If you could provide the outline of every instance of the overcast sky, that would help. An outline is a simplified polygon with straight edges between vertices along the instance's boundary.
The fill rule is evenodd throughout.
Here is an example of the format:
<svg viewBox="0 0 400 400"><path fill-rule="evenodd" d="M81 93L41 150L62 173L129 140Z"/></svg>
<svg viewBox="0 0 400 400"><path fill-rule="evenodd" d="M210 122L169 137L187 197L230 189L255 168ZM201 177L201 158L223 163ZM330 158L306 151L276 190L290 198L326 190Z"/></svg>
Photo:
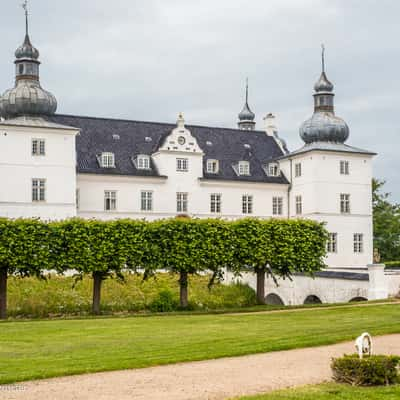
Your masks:
<svg viewBox="0 0 400 400"><path fill-rule="evenodd" d="M243 105L245 80L249 76L250 88L250 105L257 116L257 128L263 128L262 118L269 112L276 113L280 136L287 140L290 149L294 150L302 145L298 132L299 125L313 113L312 88L320 73L320 45L325 42L328 78L335 84L336 114L346 120L350 127L350 137L347 143L379 153L375 160L374 176L387 181L387 189L396 201L400 201L400 175L398 158L400 129L400 23L400 0L106 0L30 0L30 33L33 44L41 51L41 85L57 96L59 113L167 122L174 122L179 111L184 111L187 123L235 128L238 114ZM20 0L1 0L0 32L1 36L0 92L14 85L13 53L24 38L24 18Z"/></svg>

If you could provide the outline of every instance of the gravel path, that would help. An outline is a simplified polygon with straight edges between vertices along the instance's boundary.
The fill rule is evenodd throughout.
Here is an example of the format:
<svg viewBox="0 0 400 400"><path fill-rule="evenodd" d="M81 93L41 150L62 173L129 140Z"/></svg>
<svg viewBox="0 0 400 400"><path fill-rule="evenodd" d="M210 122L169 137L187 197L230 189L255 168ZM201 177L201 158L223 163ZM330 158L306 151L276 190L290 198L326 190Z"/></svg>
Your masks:
<svg viewBox="0 0 400 400"><path fill-rule="evenodd" d="M251 395L294 386L319 383L330 379L330 361L332 357L355 351L352 342L328 346L276 352L246 356L139 369L83 375L22 383L15 386L0 386L0 400L115 400L220 400L242 395ZM377 353L400 354L400 335L388 335L374 338L374 348Z"/></svg>

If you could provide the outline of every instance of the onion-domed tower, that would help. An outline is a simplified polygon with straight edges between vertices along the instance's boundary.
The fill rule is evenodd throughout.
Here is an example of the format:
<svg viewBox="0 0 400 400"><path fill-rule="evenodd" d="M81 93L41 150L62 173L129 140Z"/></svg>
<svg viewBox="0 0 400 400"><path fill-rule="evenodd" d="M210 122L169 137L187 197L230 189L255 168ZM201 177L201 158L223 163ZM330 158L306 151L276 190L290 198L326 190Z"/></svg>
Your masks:
<svg viewBox="0 0 400 400"><path fill-rule="evenodd" d="M26 35L23 44L16 50L15 55L16 76L14 88L7 90L0 98L0 116L6 119L22 116L33 116L50 115L55 113L57 106L56 97L41 87L39 77L39 52L32 44L29 36L28 23L28 10L25 2Z"/></svg>
<svg viewBox="0 0 400 400"><path fill-rule="evenodd" d="M256 122L254 121L255 117L255 115L251 110L248 104L248 79L246 82L246 97L245 104L242 110L238 115L239 119L238 125L239 129L244 130L254 130L255 128Z"/></svg>
<svg viewBox="0 0 400 400"><path fill-rule="evenodd" d="M303 141L307 144L315 142L324 142L343 143L349 138L349 129L345 121L335 115L334 110L334 95L333 91L334 87L327 77L325 71L324 49L323 48L322 57L322 72L320 77L314 87L315 92L314 97L314 113L312 117L304 122L300 128L300 135Z"/></svg>

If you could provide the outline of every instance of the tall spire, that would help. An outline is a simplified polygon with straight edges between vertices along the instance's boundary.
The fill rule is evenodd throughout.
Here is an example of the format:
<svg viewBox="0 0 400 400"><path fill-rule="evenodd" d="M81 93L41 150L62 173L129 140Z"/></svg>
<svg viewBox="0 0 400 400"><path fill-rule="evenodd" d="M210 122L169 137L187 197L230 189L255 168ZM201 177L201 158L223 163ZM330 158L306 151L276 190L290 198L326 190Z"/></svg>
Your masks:
<svg viewBox="0 0 400 400"><path fill-rule="evenodd" d="M322 51L321 55L322 63L322 72L325 73L325 48L324 44L321 44Z"/></svg>
<svg viewBox="0 0 400 400"><path fill-rule="evenodd" d="M246 78L245 104L242 110L239 114L239 120L238 125L239 129L246 130L254 130L255 128L255 115L251 110L248 104L248 99L249 89L248 78Z"/></svg>
<svg viewBox="0 0 400 400"><path fill-rule="evenodd" d="M22 3L22 7L25 11L25 15L26 29L26 36L29 36L28 15L29 17L28 8L28 0L25 0L23 4Z"/></svg>
<svg viewBox="0 0 400 400"><path fill-rule="evenodd" d="M246 78L246 104L248 104L248 78Z"/></svg>

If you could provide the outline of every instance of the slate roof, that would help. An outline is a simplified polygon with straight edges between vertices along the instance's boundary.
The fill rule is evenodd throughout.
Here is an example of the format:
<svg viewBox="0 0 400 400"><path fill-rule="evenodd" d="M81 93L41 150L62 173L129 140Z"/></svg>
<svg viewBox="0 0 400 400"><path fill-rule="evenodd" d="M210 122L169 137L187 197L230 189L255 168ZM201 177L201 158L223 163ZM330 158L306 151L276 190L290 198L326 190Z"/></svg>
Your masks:
<svg viewBox="0 0 400 400"><path fill-rule="evenodd" d="M59 124L80 128L80 134L77 138L77 172L112 175L149 176L160 176L154 163L150 171L136 169L131 158L143 153L149 155L157 151L159 146L176 126L176 124L111 119L65 115L45 116L48 121ZM197 140L199 145L205 154L203 179L289 184L285 176L275 177L268 177L263 169L264 165L284 154L274 139L261 131L245 131L234 129L194 126L186 126ZM115 154L116 168L100 168L97 158L102 152L111 152ZM250 161L251 176L238 176L232 166L242 160ZM219 174L210 174L206 173L206 159L219 159Z"/></svg>
<svg viewBox="0 0 400 400"><path fill-rule="evenodd" d="M286 158L290 158L290 157L298 155L312 151L319 151L317 150L336 152L371 155L372 156L377 154L370 151L355 147L342 143L329 142L323 141L319 142L313 142L305 145L301 148L279 158Z"/></svg>

